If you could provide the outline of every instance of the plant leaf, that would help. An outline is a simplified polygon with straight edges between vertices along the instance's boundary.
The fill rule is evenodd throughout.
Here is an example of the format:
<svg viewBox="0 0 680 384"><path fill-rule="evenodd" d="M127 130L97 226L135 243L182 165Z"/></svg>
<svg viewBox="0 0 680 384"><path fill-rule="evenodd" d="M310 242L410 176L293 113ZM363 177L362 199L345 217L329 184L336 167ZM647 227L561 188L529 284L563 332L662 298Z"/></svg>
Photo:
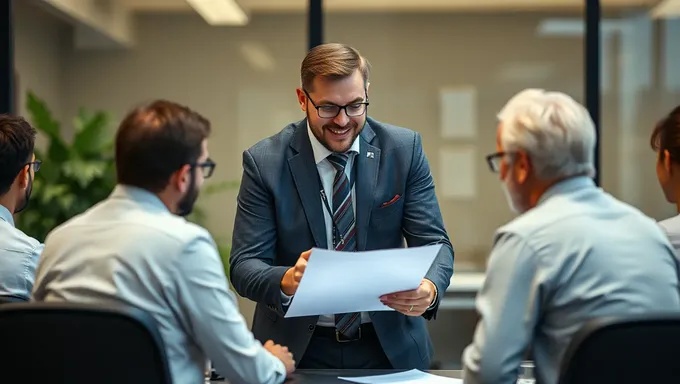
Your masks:
<svg viewBox="0 0 680 384"><path fill-rule="evenodd" d="M107 169L108 163L104 161L90 160L90 161L79 159L75 159L62 164L62 171L64 175L71 178L76 181L81 188L86 188L94 178L102 177Z"/></svg>
<svg viewBox="0 0 680 384"><path fill-rule="evenodd" d="M98 154L108 148L110 143L113 141L108 134L108 126L110 118L107 113L102 112L98 112L92 115L82 109L74 122L77 128L77 132L74 139L73 148L82 158L94 154Z"/></svg>
<svg viewBox="0 0 680 384"><path fill-rule="evenodd" d="M33 92L29 91L27 95L27 100L26 107L31 116L33 124L37 130L44 133L51 139L58 138L56 139L61 139L60 125L57 121L53 119L51 111L49 110L44 101L36 96Z"/></svg>

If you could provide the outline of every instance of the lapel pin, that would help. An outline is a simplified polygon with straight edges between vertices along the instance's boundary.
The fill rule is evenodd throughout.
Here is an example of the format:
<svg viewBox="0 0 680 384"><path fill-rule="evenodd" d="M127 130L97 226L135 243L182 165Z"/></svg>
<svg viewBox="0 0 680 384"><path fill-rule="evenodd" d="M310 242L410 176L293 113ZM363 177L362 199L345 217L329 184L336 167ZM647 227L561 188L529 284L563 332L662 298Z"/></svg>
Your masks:
<svg viewBox="0 0 680 384"><path fill-rule="evenodd" d="M367 152L367 158L369 158L373 159L375 157L374 152Z"/></svg>

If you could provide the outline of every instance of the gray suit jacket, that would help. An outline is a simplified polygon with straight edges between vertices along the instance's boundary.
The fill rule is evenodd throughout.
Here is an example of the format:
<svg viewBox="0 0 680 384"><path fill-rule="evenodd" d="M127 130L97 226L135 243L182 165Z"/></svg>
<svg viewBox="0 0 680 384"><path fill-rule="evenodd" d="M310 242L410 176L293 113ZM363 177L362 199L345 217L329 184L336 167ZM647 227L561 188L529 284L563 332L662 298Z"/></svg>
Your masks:
<svg viewBox="0 0 680 384"><path fill-rule="evenodd" d="M285 319L281 300L280 282L286 270L295 264L301 253L313 247L327 248L327 243L318 174L308 133L306 119L286 127L279 133L257 143L243 154L243 173L234 228L230 265L231 282L239 294L258 303L254 316L253 331L256 337L263 342L269 339L289 347L299 361L304 353L313 332L318 316ZM426 276L438 289L437 304L421 317L408 317L397 312L383 311L369 313L382 346L394 368L428 368L434 350L424 321L435 317L439 301L447 289L453 270L453 249L444 227L428 162L423 152L420 135L413 131L381 123L369 118L361 134L360 153L357 157L356 203L357 251L397 248L404 247L404 238L410 247L441 243L445 244ZM395 195L401 196L397 201L385 207L381 204L392 200Z"/></svg>

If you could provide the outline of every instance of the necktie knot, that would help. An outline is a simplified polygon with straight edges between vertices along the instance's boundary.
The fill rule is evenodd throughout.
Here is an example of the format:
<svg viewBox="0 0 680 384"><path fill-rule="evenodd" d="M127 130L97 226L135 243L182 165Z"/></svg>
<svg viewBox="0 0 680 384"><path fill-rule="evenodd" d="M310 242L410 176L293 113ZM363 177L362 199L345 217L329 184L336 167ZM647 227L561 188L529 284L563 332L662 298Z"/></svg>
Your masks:
<svg viewBox="0 0 680 384"><path fill-rule="evenodd" d="M348 154L344 153L335 153L328 156L328 158L329 162L335 167L337 171L342 171L345 169L349 156Z"/></svg>

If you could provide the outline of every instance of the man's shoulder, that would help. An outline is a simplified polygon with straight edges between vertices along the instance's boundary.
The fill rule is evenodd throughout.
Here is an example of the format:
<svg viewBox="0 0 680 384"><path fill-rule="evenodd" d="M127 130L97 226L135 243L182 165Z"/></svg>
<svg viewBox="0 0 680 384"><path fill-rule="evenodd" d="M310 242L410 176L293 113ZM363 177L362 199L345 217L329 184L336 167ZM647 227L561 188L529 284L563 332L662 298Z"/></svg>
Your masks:
<svg viewBox="0 0 680 384"><path fill-rule="evenodd" d="M42 245L39 241L23 232L23 231L4 222L0 222L0 249L10 250L10 251L19 253L32 254L40 250Z"/></svg>
<svg viewBox="0 0 680 384"><path fill-rule="evenodd" d="M81 233L97 233L96 228L101 228L101 233L115 232L121 229L130 231L144 238L145 243L152 244L160 241L171 242L178 246L202 238L212 241L210 233L204 228L190 221L183 217L172 214L134 209L126 213L124 217L112 219L98 210L106 210L111 201L105 200L81 214L70 219L54 229L47 238L59 237L70 238L76 237Z"/></svg>
<svg viewBox="0 0 680 384"><path fill-rule="evenodd" d="M369 117L367 119L367 124L374 133L380 142L383 149L388 149L391 147L413 146L417 136L417 132L411 129L395 125L382 122Z"/></svg>

